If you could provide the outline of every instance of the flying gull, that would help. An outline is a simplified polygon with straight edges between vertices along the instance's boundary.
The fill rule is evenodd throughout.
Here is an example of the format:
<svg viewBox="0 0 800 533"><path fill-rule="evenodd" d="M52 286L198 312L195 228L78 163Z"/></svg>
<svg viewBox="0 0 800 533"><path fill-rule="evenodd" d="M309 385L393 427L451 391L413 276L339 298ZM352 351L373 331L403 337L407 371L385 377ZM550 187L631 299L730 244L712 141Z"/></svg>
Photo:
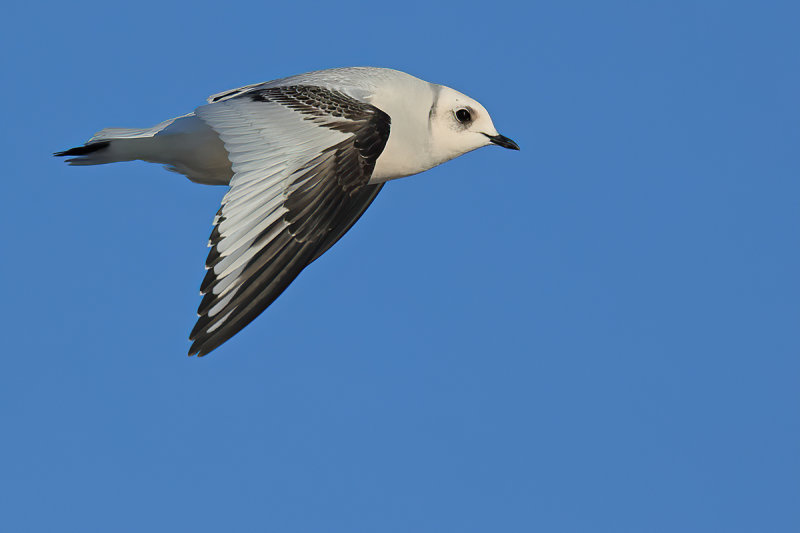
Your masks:
<svg viewBox="0 0 800 533"><path fill-rule="evenodd" d="M359 67L323 70L239 88L211 96L207 103L193 112L146 129L107 128L97 133L86 144L53 155L70 156L69 165L92 165L134 160L159 163L197 183L230 186L214 221L198 313L199 318L190 335L190 355L204 356L232 337L269 306L303 270L341 238L367 209L387 180L416 174L490 143L518 151L518 144L497 132L487 111L480 103L448 87L427 82L402 72L383 68Z"/></svg>

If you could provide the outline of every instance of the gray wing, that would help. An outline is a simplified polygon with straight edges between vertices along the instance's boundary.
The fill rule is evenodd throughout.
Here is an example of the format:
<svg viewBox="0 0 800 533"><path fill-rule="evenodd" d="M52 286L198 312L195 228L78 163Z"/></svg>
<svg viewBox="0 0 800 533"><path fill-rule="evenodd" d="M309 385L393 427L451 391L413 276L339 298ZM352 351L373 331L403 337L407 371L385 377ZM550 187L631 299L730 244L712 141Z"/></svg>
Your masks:
<svg viewBox="0 0 800 533"><path fill-rule="evenodd" d="M193 342L189 354L206 355L243 328L274 301L305 267L327 250L355 223L375 198L383 185L368 185L376 161L386 145L390 128L390 117L379 109L339 92L312 86L280 86L256 89L197 109L197 115L218 133L229 153L234 174L229 191L223 199L209 243L212 248L206 261L207 274L201 286L203 298L198 310L199 318L189 337Z"/></svg>
<svg viewBox="0 0 800 533"><path fill-rule="evenodd" d="M257 90L285 86L307 86L322 87L329 90L342 92L362 101L374 92L378 84L390 84L400 80L412 77L406 73L387 68L367 67L346 67L315 71L249 85L221 92L208 97L208 103L221 102Z"/></svg>

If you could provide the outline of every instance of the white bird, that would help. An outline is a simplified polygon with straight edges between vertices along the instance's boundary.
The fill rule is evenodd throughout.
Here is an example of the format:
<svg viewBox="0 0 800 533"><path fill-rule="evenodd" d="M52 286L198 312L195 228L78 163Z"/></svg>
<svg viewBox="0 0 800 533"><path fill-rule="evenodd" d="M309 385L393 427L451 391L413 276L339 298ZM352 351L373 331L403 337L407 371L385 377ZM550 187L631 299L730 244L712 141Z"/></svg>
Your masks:
<svg viewBox="0 0 800 533"><path fill-rule="evenodd" d="M421 80L403 72L384 68L356 67L317 71L227 91L209 97L208 102L191 113L161 123L149 129L107 128L97 133L82 146L53 154L74 157L66 161L72 165L91 165L134 160L160 163L198 183L230 186L215 217L198 312L199 318L191 333L189 355L203 356L221 345L263 312L309 264L325 252L349 230L379 193L385 181L421 172L490 143L517 150L519 145L497 132L486 109L478 102L450 88Z"/></svg>

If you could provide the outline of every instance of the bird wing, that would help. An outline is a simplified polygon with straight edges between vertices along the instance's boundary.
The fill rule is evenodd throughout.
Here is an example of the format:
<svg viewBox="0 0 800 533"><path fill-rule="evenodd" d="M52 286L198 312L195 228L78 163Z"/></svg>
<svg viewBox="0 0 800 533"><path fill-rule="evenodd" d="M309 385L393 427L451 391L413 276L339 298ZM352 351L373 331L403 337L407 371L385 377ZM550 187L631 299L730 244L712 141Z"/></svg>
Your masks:
<svg viewBox="0 0 800 533"><path fill-rule="evenodd" d="M190 335L192 343L189 354L204 355L220 345L248 324L277 298L305 267L327 250L355 223L375 198L383 185L368 183L376 162L389 137L390 117L380 109L334 90L304 84L254 89L197 109L196 114L219 135L229 154L234 174L216 217L209 243L211 249L206 262L207 274L201 285L202 301L198 309L199 318Z"/></svg>

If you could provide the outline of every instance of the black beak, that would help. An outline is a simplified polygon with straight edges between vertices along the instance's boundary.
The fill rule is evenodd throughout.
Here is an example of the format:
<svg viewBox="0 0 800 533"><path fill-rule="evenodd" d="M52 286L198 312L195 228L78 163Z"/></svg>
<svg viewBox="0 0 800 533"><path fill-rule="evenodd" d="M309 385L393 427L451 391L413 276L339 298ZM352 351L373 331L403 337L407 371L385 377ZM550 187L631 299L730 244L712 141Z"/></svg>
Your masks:
<svg viewBox="0 0 800 533"><path fill-rule="evenodd" d="M516 150L521 150L517 143L507 137L498 134L494 136L486 135L492 143L505 148Z"/></svg>

